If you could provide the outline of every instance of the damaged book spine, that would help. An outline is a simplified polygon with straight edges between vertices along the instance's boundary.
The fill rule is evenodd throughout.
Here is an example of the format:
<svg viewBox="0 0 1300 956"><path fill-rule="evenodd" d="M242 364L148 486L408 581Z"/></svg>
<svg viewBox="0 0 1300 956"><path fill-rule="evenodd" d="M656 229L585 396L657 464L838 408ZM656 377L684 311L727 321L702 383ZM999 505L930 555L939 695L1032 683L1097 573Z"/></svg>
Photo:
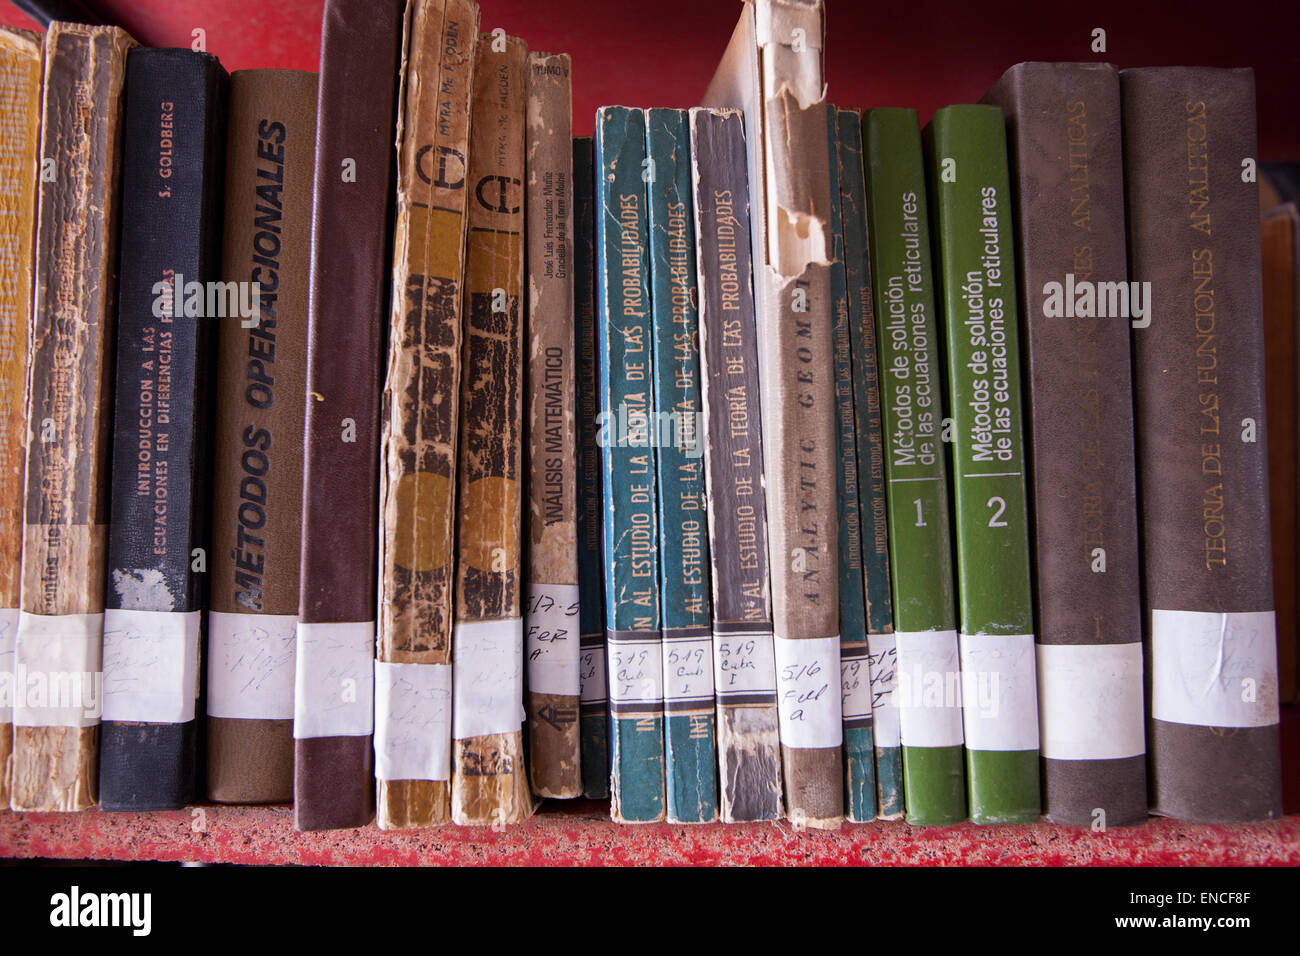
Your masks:
<svg viewBox="0 0 1300 956"><path fill-rule="evenodd" d="M571 798L582 794L580 703L580 604L589 598L579 590L576 398L576 341L574 328L572 103L569 58L567 54L531 53L528 59L526 206L528 288L527 480L525 625L530 778L533 791L540 797Z"/></svg>
<svg viewBox="0 0 1300 956"><path fill-rule="evenodd" d="M112 394L123 96L127 54L135 43L122 29L53 22L46 34L41 154L54 173L40 178L31 339L32 343L20 603L14 658L15 675L76 674L81 694L55 702L18 695L14 701L10 807L20 811L74 811L96 804L102 636L106 570Z"/></svg>
<svg viewBox="0 0 1300 956"><path fill-rule="evenodd" d="M730 45L704 99L705 105L744 109L747 127L758 351L773 616L774 647L787 815L798 825L834 830L844 817L838 578L838 528L833 320L830 287L830 193L824 72L825 10L821 0L756 0L746 4Z"/></svg>
<svg viewBox="0 0 1300 956"><path fill-rule="evenodd" d="M464 265L468 196L465 161L469 145L472 71L478 34L478 8L468 0L430 0L410 7L400 92L393 278L386 378L381 411L379 623L375 669L375 766L378 826L385 830L440 825L450 821L452 653L455 507L460 399ZM436 156L439 175L431 177L421 158ZM446 116L440 116L435 101L449 105Z"/></svg>
<svg viewBox="0 0 1300 956"><path fill-rule="evenodd" d="M34 249L36 226L43 62L41 34L0 26L0 104L9 120L0 130L0 193L7 199L0 207L0 242L6 250L6 281L0 285L0 674L13 674L15 640L20 611L21 556L23 532L23 479L27 434L27 380L34 283ZM0 810L9 806L12 741L12 697L0 700Z"/></svg>
<svg viewBox="0 0 1300 956"><path fill-rule="evenodd" d="M507 37L502 45L487 33L480 37L474 69L470 147L466 177L473 198L469 205L465 276L460 438L455 619L453 638L453 747L452 818L457 824L497 825L521 822L534 810L525 767L523 724L522 516L523 412L524 191L527 48L522 39Z"/></svg>
<svg viewBox="0 0 1300 956"><path fill-rule="evenodd" d="M713 650L721 819L726 823L774 820L782 816L782 786L768 563L756 328L752 287L744 115L738 110L693 109L690 114L694 225L696 236L701 381L703 401L707 516L712 574Z"/></svg>

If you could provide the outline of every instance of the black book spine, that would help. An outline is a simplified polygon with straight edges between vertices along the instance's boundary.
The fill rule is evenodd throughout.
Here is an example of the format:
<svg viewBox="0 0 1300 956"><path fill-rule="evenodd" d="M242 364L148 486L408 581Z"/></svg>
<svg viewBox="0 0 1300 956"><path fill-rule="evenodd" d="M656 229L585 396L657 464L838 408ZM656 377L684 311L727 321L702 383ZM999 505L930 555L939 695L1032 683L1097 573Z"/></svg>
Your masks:
<svg viewBox="0 0 1300 956"><path fill-rule="evenodd" d="M216 322L258 321L247 314L257 302L251 292L208 285L219 281L227 77L216 57L188 50L132 49L127 65L111 503L105 607L103 713L100 777L101 806L108 811L182 808L195 798L198 757L199 628L206 586L211 460L209 424Z"/></svg>

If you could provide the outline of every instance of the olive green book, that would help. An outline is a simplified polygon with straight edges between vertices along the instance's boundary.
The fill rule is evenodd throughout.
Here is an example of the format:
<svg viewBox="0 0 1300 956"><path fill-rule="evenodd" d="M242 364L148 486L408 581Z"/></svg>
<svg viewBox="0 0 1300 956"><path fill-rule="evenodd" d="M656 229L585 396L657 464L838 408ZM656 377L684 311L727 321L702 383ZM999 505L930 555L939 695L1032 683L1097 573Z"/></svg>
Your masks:
<svg viewBox="0 0 1300 956"><path fill-rule="evenodd" d="M938 110L924 134L934 234L940 325L946 344L947 383L952 441L947 444L953 471L960 646L969 807L973 823L1029 823L1040 816L1038 718L1031 582L1012 211L1004 114L999 106L959 105Z"/></svg>
<svg viewBox="0 0 1300 956"><path fill-rule="evenodd" d="M898 709L907 820L919 824L951 824L966 818L960 666L953 581L947 467L942 441L942 340L938 334L921 138L916 111L904 109L872 109L863 116L863 132L881 398L896 655L896 681L892 693Z"/></svg>

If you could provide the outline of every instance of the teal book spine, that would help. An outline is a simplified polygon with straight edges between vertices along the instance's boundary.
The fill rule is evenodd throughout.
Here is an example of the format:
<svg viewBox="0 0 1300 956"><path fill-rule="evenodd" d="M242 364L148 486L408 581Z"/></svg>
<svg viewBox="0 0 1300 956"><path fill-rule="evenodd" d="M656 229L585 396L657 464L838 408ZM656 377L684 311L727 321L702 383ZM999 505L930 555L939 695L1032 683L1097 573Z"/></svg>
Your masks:
<svg viewBox="0 0 1300 956"><path fill-rule="evenodd" d="M597 442L597 416L599 408L598 367L596 350L594 177L592 139L576 138L573 144L574 279L575 327L577 364L578 454L577 514L580 605L580 722L583 795L588 799L604 799L609 797L608 710L605 643L604 575L601 537L603 511L601 450Z"/></svg>
<svg viewBox="0 0 1300 956"><path fill-rule="evenodd" d="M653 109L646 111L648 165L647 170L654 370L655 450L657 464L664 688L666 815L669 823L703 823L715 821L718 813L708 529L706 518L698 319L689 132L685 110Z"/></svg>
<svg viewBox="0 0 1300 956"><path fill-rule="evenodd" d="M966 818L966 805L960 669L953 576L947 465L942 444L942 349L936 315L922 143L916 111L905 109L872 109L863 118L875 316L878 347L896 649L895 685L893 693L898 712L907 820L919 824L952 824Z"/></svg>
<svg viewBox="0 0 1300 956"><path fill-rule="evenodd" d="M853 382L863 590L865 601L865 644L842 645L842 670L846 661L867 661L850 667L846 680L869 679L878 817L896 820L904 813L902 753L900 748L898 710L893 695L896 671L893 606L890 575L888 520L875 321L862 146L862 117L856 110L838 109L836 120L838 131L838 163Z"/></svg>
<svg viewBox="0 0 1300 956"><path fill-rule="evenodd" d="M852 340L838 156L839 127L837 121L827 122L830 180L830 232L832 244L830 283L833 317L837 453L837 492L839 508L838 558L845 815L850 822L866 822L875 818L875 768L862 553L862 528L858 466Z"/></svg>
<svg viewBox="0 0 1300 956"><path fill-rule="evenodd" d="M643 110L604 106L597 113L595 148L597 228L597 317L600 417L605 516L604 537L608 693L611 712L611 816L620 823L658 822L665 819L664 735L656 459L651 423L655 421L653 394L653 336L649 278L649 247L646 182L646 128Z"/></svg>
<svg viewBox="0 0 1300 956"><path fill-rule="evenodd" d="M971 819L977 824L1030 823L1040 816L1038 705L1022 412L1019 339L1012 214L1005 122L1000 106L958 105L939 110L925 131L936 253L942 335L946 337L949 408L954 430L950 450L953 472L964 733Z"/></svg>

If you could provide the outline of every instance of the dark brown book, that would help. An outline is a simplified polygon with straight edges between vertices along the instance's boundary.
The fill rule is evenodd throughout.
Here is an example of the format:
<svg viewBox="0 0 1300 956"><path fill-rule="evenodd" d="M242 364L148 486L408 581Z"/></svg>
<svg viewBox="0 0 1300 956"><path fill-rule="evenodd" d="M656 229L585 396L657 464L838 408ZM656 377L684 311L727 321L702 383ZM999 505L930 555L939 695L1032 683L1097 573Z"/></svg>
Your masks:
<svg viewBox="0 0 1300 956"><path fill-rule="evenodd" d="M526 44L515 37L496 41L489 33L481 36L474 71L468 179L470 191L464 306L454 641L452 817L458 824L499 825L523 821L533 810L524 763L522 587L523 303Z"/></svg>
<svg viewBox="0 0 1300 956"><path fill-rule="evenodd" d="M80 810L95 804L104 597L112 414L112 365L115 310L123 92L127 51L136 43L121 29L53 22L46 37L35 286L33 313L20 617L16 640L14 671L69 681L70 693L63 707L17 695L14 711L11 807L29 811Z"/></svg>
<svg viewBox="0 0 1300 956"><path fill-rule="evenodd" d="M469 0L424 0L413 5L403 75L398 166L393 293L382 423L380 558L380 612L377 650L375 739L378 823L384 830L428 826L450 822L451 680L455 510L460 393L467 189L465 158L468 151L472 70L478 36L478 7ZM437 157L437 175L430 175L429 155Z"/></svg>
<svg viewBox="0 0 1300 956"><path fill-rule="evenodd" d="M27 370L32 302L43 64L41 35L0 26L0 106L8 120L0 130L0 257L4 278L0 285L0 674L13 674L14 646L19 617L21 547L23 532L23 479L26 437ZM0 698L0 809L9 806L10 757L12 750L12 697L7 688Z"/></svg>
<svg viewBox="0 0 1300 956"><path fill-rule="evenodd" d="M1095 290L1117 289L1127 281L1119 76L1112 65L1095 63L1023 63L1011 68L983 100L1006 111L1015 216L1034 523L1035 603L1043 790L1047 817L1056 822L1087 826L1133 824L1147 817L1143 696L1142 626L1128 317L1097 313Z"/></svg>
<svg viewBox="0 0 1300 956"><path fill-rule="evenodd" d="M530 778L533 791L541 797L564 798L580 796L584 785L580 760L579 677L580 605L577 529L576 337L574 327L572 106L569 57L565 54L531 53L528 58L526 194L527 264L527 411L525 593L526 706L530 749Z"/></svg>
<svg viewBox="0 0 1300 956"><path fill-rule="evenodd" d="M1297 499L1300 495L1297 466L1298 444L1298 414L1297 351L1300 322L1300 215L1295 204L1289 202L1265 214L1261 222L1262 284L1266 347L1266 392L1269 426L1268 441L1270 497L1277 629L1280 700L1284 703L1296 700L1298 673L1297 648L1297 596L1300 592L1300 526L1297 513Z"/></svg>
<svg viewBox="0 0 1300 956"><path fill-rule="evenodd" d="M1253 165L1257 156L1254 75L1249 69L1148 68L1121 72L1130 279L1151 308L1132 333L1144 596L1148 627L1147 666L1151 720L1147 739L1152 812L1194 822L1236 822L1276 818L1281 812L1276 643L1270 534L1258 197Z"/></svg>
<svg viewBox="0 0 1300 956"><path fill-rule="evenodd" d="M251 69L231 75L222 273L225 282L259 283L259 316L250 320L233 317L217 320L212 531L207 667L207 795L215 803L286 803L292 798L294 666L299 585L300 522L303 487L302 441L307 350L307 297L316 116L316 76L311 72Z"/></svg>
<svg viewBox="0 0 1300 956"><path fill-rule="evenodd" d="M294 824L299 831L365 826L374 816L373 681L379 524L378 481L381 382L391 260L394 136L405 9L401 0L327 0L323 11L313 206L299 616L294 733Z"/></svg>

